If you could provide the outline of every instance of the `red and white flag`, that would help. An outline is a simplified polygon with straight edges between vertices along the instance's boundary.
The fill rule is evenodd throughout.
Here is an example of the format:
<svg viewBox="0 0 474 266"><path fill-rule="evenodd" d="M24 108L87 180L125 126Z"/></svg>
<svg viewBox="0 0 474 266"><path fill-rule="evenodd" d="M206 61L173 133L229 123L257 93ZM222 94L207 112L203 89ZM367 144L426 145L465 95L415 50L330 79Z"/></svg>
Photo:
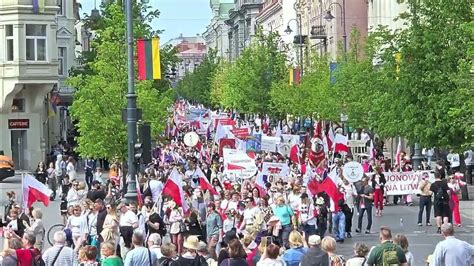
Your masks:
<svg viewBox="0 0 474 266"><path fill-rule="evenodd" d="M372 139L370 142L370 148L369 146L370 152L370 159L375 159L376 155L376 152L373 141Z"/></svg>
<svg viewBox="0 0 474 266"><path fill-rule="evenodd" d="M178 206L182 207L184 212L188 211L189 207L185 199L185 195L183 189L182 178L180 174L177 170L178 169L174 168L165 184L163 188L163 195L166 195L172 198Z"/></svg>
<svg viewBox="0 0 474 266"><path fill-rule="evenodd" d="M44 184L35 179L33 176L27 174L23 176L22 185L23 197L23 201L24 207L30 208L33 204L35 202L39 201L43 203L47 207L49 204L52 191Z"/></svg>
<svg viewBox="0 0 474 266"><path fill-rule="evenodd" d="M296 144L292 146L290 150L290 153L289 157L291 161L292 162L296 164L300 164L302 160L300 156L300 149L298 145Z"/></svg>
<svg viewBox="0 0 474 266"><path fill-rule="evenodd" d="M344 195L340 191L338 186L341 182L338 176L335 167L328 175L326 170L321 174L324 179L320 182L315 178L311 179L308 183L308 188L313 195L317 195L318 193L325 192L329 196L330 200L330 205L332 212L337 211L340 209L338 205L339 200L344 199ZM323 176L327 175L327 177Z"/></svg>
<svg viewBox="0 0 474 266"><path fill-rule="evenodd" d="M334 152L344 152L348 153L349 152L348 141L348 137L341 134L336 134L334 142Z"/></svg>
<svg viewBox="0 0 474 266"><path fill-rule="evenodd" d="M266 185L265 177L263 173L261 173L261 172L257 174L255 187L259 190L260 196L261 197L262 197L266 196L267 192Z"/></svg>
<svg viewBox="0 0 474 266"><path fill-rule="evenodd" d="M218 195L218 193L212 186L207 179L207 178L200 168L198 167L195 172L193 176L197 176L199 180L199 184L200 184L202 190L208 190L211 194L216 195Z"/></svg>
<svg viewBox="0 0 474 266"><path fill-rule="evenodd" d="M332 125L332 123L329 128L329 131L327 133L327 143L330 150L334 149L333 148L334 143L335 139L335 135Z"/></svg>
<svg viewBox="0 0 474 266"><path fill-rule="evenodd" d="M395 165L396 165L400 166L401 164L401 160L402 146L401 139L399 139L399 140L396 153L396 157L395 160L396 158Z"/></svg>

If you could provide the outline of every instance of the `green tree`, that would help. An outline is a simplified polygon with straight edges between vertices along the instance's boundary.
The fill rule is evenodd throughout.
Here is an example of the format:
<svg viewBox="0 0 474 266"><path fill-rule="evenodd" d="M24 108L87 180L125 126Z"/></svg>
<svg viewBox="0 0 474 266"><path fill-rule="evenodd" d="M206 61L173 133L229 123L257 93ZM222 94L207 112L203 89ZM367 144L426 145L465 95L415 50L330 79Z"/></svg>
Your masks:
<svg viewBox="0 0 474 266"><path fill-rule="evenodd" d="M473 37L472 31L464 26L473 22L472 0L407 0L409 11L400 17L407 21L408 27L396 33L392 41L393 45L387 48L381 56L384 63L383 67L391 73L395 73L394 86L385 91L379 87L380 95L383 91L386 95L379 103L383 106L392 106L389 117L400 116L400 122L396 125L401 135L414 142L418 142L426 147L451 147L458 148L464 143L468 142L472 143L473 136L468 131L472 126L472 116L467 117L472 108L467 112L455 112L461 107L465 107L464 100L472 99L472 81L469 83L469 72L472 66L472 57L469 53L469 44ZM395 53L399 52L402 58L397 63ZM469 98L461 100L463 96Z"/></svg>
<svg viewBox="0 0 474 266"><path fill-rule="evenodd" d="M127 79L127 58L125 36L126 31L124 14L120 5L115 3L110 3L102 6L102 19L100 25L96 30L97 39L93 39L92 46L96 56L87 60L86 65L89 70L85 72L78 72L68 80L69 84L76 88L71 113L72 118L76 120L79 133L77 138L78 146L76 150L83 156L102 158L125 157L127 145L126 126L122 119L122 110L126 107ZM143 111L143 118L151 123L152 132L156 137L164 128L167 114L167 109L172 102L172 93L166 83L162 83L160 88L152 81L141 81L136 83L136 89L138 97L138 105ZM151 30L150 22L158 15L158 11L147 12L148 6L138 3L134 5L135 10L134 29L135 37L148 38L156 33Z"/></svg>
<svg viewBox="0 0 474 266"><path fill-rule="evenodd" d="M241 56L227 69L214 76L214 79L218 79L221 86L219 95L220 99L219 104L226 108L233 108L242 113L267 113L271 111L270 106L270 91L272 86L284 81L287 77L286 56L287 48L283 45L279 36L275 33L266 34L258 33L250 46L243 50ZM217 95L214 90L213 95Z"/></svg>
<svg viewBox="0 0 474 266"><path fill-rule="evenodd" d="M207 106L211 106L211 99L210 95L211 91L211 85L213 76L219 65L219 59L218 61L216 50L210 49L208 53L203 59L202 63L191 73L187 74L177 85L176 92L179 96L191 101L197 102L203 104Z"/></svg>

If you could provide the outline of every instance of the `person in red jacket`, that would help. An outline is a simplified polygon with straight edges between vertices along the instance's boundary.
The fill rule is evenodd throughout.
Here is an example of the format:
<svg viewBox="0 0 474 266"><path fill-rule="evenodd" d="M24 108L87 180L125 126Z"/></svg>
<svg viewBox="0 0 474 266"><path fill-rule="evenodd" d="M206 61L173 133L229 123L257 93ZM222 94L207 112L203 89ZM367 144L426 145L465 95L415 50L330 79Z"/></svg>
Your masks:
<svg viewBox="0 0 474 266"><path fill-rule="evenodd" d="M36 241L36 236L31 232L25 232L22 239L23 247L24 248L18 249L17 248L16 253L18 260L18 265L32 265L33 259L39 257L40 260L41 258L41 251L33 247Z"/></svg>

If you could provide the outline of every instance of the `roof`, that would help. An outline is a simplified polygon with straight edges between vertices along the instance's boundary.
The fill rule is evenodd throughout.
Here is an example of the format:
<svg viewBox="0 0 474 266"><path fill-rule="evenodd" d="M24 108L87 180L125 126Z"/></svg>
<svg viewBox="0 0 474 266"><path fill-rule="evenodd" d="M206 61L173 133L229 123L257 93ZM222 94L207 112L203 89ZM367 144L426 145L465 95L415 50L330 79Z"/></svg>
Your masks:
<svg viewBox="0 0 474 266"><path fill-rule="evenodd" d="M234 7L234 3L221 3L219 7L219 15L221 19L228 19L229 17L229 11Z"/></svg>
<svg viewBox="0 0 474 266"><path fill-rule="evenodd" d="M181 43L183 42L194 43L205 43L205 41L203 37L199 36L186 37L181 34L179 37L175 38L174 38L163 44L163 46L169 45L176 46Z"/></svg>

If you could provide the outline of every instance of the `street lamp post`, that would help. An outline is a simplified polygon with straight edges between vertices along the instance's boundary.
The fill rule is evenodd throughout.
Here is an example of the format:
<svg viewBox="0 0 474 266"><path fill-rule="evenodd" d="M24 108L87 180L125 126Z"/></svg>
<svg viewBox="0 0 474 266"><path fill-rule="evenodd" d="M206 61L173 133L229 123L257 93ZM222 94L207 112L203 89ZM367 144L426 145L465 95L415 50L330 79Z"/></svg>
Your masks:
<svg viewBox="0 0 474 266"><path fill-rule="evenodd" d="M128 177L127 188L125 198L128 201L135 201L137 196L136 191L136 184L135 180L136 174L136 168L134 154L134 146L137 140L137 104L136 100L137 96L135 93L134 84L134 55L133 32L133 1L129 0L126 3L127 34L128 67L128 92L126 96L127 100L127 123L128 145L128 156L127 160L128 168Z"/></svg>
<svg viewBox="0 0 474 266"><path fill-rule="evenodd" d="M338 5L341 10L341 24L343 28L343 36L344 54L348 53L347 52L347 40L346 23L345 4L345 0L342 0L342 5L336 2L331 3L329 6L329 8L333 5ZM333 19L335 18L331 13L330 9L329 11L328 9L327 13L324 18L325 19L329 22Z"/></svg>
<svg viewBox="0 0 474 266"><path fill-rule="evenodd" d="M342 124L343 134L345 135L347 132L346 126L348 119L348 115L347 115L343 113L340 114L340 119Z"/></svg>
<svg viewBox="0 0 474 266"><path fill-rule="evenodd" d="M288 21L286 30L285 31L288 35L292 33L293 31L290 26L291 21L296 21L297 25L297 36L298 38L296 43L298 44L298 63L300 67L300 71L301 77L303 74L303 49L304 45L303 43L304 39L302 35L302 18L301 13L299 10L297 2L294 5L294 9L296 13L297 17L296 19L292 19Z"/></svg>

